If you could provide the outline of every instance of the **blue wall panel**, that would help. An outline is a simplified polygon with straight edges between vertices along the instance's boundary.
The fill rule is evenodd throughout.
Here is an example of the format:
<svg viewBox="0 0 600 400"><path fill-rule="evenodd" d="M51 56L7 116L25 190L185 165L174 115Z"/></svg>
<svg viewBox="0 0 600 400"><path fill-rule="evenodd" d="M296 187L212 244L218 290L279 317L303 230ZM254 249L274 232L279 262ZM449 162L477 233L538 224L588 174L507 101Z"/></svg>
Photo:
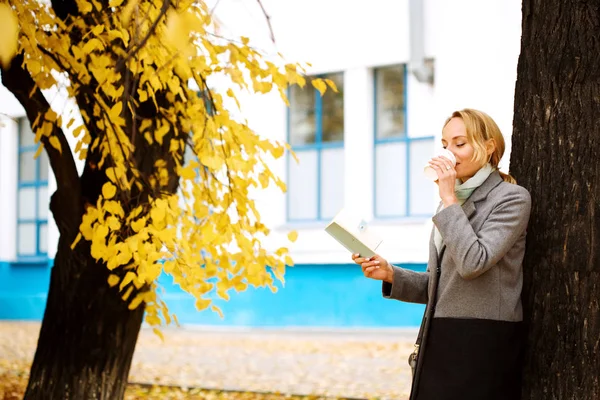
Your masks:
<svg viewBox="0 0 600 400"><path fill-rule="evenodd" d="M48 261L42 262L14 263L0 262L0 319L39 320L43 317L50 277L50 270Z"/></svg>
<svg viewBox="0 0 600 400"><path fill-rule="evenodd" d="M212 311L196 312L194 306L194 300L170 283L171 277L163 276L161 280L166 292L163 297L172 312L176 314L181 323L233 326L253 326L268 327L287 326L310 327L414 327L419 325L424 311L424 305L404 303L381 298L381 283L364 278L360 269L354 265L300 265L286 269L285 286L278 284L279 290L273 294L268 288L250 289L240 293L231 292L231 299L227 302L219 299L216 303L224 313L223 319ZM420 271L425 271L425 265L411 265L406 267Z"/></svg>
<svg viewBox="0 0 600 400"><path fill-rule="evenodd" d="M359 267L352 265L300 265L287 269L285 285L277 284L279 291L273 294L268 288L252 288L240 293L232 292L230 301L217 300L216 304L224 311L224 319L210 310L196 312L193 298L173 284L169 276L163 275L160 280L165 292L162 296L171 311L176 314L181 324L194 324L228 326L277 327L414 327L419 325L425 306L383 299L381 295L381 284L363 277ZM0 319L42 319L50 269L42 266L0 263ZM404 267L424 272L425 265L405 265Z"/></svg>

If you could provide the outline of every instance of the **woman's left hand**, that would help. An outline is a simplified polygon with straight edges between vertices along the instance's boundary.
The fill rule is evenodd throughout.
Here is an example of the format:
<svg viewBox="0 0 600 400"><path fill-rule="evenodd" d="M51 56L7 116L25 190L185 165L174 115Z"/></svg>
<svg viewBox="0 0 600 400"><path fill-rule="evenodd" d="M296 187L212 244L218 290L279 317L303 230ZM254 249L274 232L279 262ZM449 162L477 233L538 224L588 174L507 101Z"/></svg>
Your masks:
<svg viewBox="0 0 600 400"><path fill-rule="evenodd" d="M442 156L438 157L434 157L429 163L434 169L438 176L438 180L435 182L438 184L440 197L445 207L458 203L457 198L455 194L456 172L455 168L453 166L451 161L445 157Z"/></svg>

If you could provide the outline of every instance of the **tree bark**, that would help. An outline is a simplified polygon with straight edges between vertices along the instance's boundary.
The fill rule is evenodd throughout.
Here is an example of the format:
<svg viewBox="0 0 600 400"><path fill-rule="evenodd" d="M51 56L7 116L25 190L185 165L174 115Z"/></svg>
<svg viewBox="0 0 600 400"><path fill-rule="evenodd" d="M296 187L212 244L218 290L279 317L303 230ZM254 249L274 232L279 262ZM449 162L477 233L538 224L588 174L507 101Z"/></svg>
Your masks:
<svg viewBox="0 0 600 400"><path fill-rule="evenodd" d="M110 400L123 398L127 383L130 366L143 316L143 304L131 312L117 292L117 287L111 288L107 285L108 269L103 265L99 264L90 256L89 245L82 243L71 251L69 242L61 237L58 251L52 271L49 294L37 348L24 400L71 399L89 399Z"/></svg>
<svg viewBox="0 0 600 400"><path fill-rule="evenodd" d="M524 266L525 279L523 297L528 333L524 369L523 399L599 399L600 392L600 167L600 1L532 0L523 2L522 46L519 60L515 99L514 129L512 142L511 171L521 185L530 190L533 201Z"/></svg>

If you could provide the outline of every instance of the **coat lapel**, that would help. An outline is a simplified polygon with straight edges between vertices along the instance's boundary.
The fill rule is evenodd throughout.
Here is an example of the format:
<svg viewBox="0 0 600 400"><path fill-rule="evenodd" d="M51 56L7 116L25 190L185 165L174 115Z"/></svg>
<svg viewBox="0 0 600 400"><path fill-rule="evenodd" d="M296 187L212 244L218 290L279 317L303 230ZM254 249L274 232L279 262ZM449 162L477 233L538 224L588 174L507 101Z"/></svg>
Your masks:
<svg viewBox="0 0 600 400"><path fill-rule="evenodd" d="M475 202L476 203L485 199L486 199L488 195L496 186L502 182L502 179L498 171L494 171L479 187L475 189L471 196L470 196L462 206L464 211L469 219L476 210Z"/></svg>

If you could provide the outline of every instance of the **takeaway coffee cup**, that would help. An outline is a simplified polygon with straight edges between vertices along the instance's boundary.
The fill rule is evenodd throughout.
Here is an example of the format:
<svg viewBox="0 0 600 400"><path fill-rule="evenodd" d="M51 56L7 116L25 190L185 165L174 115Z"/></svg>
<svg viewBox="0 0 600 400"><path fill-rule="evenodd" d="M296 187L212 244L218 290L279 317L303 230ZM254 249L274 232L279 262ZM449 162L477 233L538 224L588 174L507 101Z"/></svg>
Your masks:
<svg viewBox="0 0 600 400"><path fill-rule="evenodd" d="M428 180L434 181L438 180L438 177L436 172L434 168L427 164L424 169L424 173ZM450 151L446 149L443 149L442 151L437 154L437 156L443 156L450 160L452 163L453 168L456 164L456 160L454 154Z"/></svg>

